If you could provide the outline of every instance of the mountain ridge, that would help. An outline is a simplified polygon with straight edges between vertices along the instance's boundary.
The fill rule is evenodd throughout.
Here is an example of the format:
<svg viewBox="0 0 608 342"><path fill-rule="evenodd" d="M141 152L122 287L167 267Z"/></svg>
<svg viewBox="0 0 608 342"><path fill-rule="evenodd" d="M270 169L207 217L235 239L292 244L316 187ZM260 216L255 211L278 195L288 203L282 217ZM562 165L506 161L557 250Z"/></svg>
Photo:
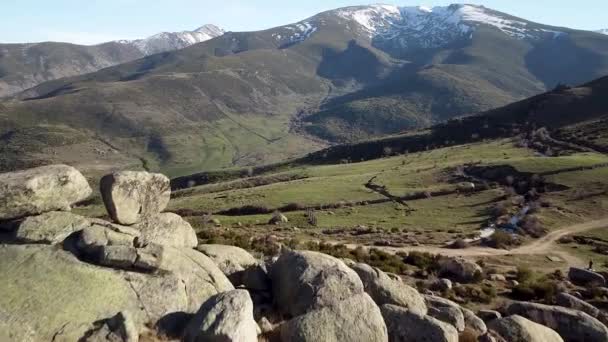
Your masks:
<svg viewBox="0 0 608 342"><path fill-rule="evenodd" d="M51 81L59 78L75 76L88 73L158 53L181 49L222 35L225 31L214 25L205 25L193 31L171 32L164 32L143 39L111 41L93 45L80 45L62 42L47 42L16 44L0 44L0 98L12 95L47 81Z"/></svg>
<svg viewBox="0 0 608 342"><path fill-rule="evenodd" d="M339 14L344 8L324 12L296 23L255 32L229 32L217 38L176 51L158 54L86 75L47 82L3 103L5 110L0 112L0 135L28 136L41 129L43 142L57 129L65 126L89 134L88 140L105 140L136 160L145 160L148 167L177 175L208 169L254 165L296 157L333 143L356 141L428 126L451 118L496 108L551 89L561 83L578 84L608 74L608 37L597 33L537 24L485 8L475 7L475 11L486 11L494 24L500 20L510 23L507 27L480 24L465 30L451 24L434 31L421 27L386 26L383 13L374 22L392 32L427 31L445 39L444 31L456 27L459 33L452 39L436 40L442 44L429 46L426 40L414 42L399 36L379 40L356 20ZM38 156L22 153L10 158L5 168L11 168L11 161L27 160L36 164ZM90 152L82 151L81 160L97 160ZM460 5L451 7L449 17L465 8ZM524 23L529 34L513 31ZM427 20L434 26L438 19L431 14ZM54 146L58 154L67 147ZM400 10L396 25L403 18ZM17 139L6 146L17 146Z"/></svg>

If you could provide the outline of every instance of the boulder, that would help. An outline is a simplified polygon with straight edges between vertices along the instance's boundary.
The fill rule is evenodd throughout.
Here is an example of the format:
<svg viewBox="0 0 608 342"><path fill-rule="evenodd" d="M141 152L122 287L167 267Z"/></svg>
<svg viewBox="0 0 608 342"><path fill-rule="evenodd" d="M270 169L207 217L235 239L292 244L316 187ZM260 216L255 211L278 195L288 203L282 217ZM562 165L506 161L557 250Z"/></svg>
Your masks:
<svg viewBox="0 0 608 342"><path fill-rule="evenodd" d="M507 306L506 311L509 315L519 315L555 330L566 342L583 341L608 341L608 328L598 320L587 314L581 311L569 309L561 307L525 302L512 302Z"/></svg>
<svg viewBox="0 0 608 342"><path fill-rule="evenodd" d="M461 332L465 330L465 325L464 316L462 312L459 308L449 307L430 307L428 311L428 315L437 319L441 321L449 324L455 327L457 331Z"/></svg>
<svg viewBox="0 0 608 342"><path fill-rule="evenodd" d="M253 316L253 304L247 290L234 290L227 292L221 293L211 297L203 304L187 326L185 334L184 341L189 342L217 341L236 342L257 342L257 330L258 328Z"/></svg>
<svg viewBox="0 0 608 342"><path fill-rule="evenodd" d="M344 300L358 294L364 293L364 287L358 275L340 260L322 253L307 251L284 251L272 266L271 273L272 288L276 307L283 313L295 317L313 310L335 305Z"/></svg>
<svg viewBox="0 0 608 342"><path fill-rule="evenodd" d="M20 171L0 174L0 220L7 220L45 213L52 211L69 211L72 205L89 197L92 191L85 177L75 168L65 165L51 165Z"/></svg>
<svg viewBox="0 0 608 342"><path fill-rule="evenodd" d="M482 319L485 323L488 323L493 320L502 318L502 316L500 312L493 310L492 310L483 309L478 311L477 316Z"/></svg>
<svg viewBox="0 0 608 342"><path fill-rule="evenodd" d="M139 342L139 332L130 314L125 312L121 312L111 318L100 322L95 322L96 327L90 331L86 333L84 337L78 341L85 342Z"/></svg>
<svg viewBox="0 0 608 342"><path fill-rule="evenodd" d="M485 334L487 331L487 327L484 321L479 317L472 311L468 309L460 307L464 317L465 327L474 331L480 334Z"/></svg>
<svg viewBox="0 0 608 342"><path fill-rule="evenodd" d="M465 317L469 315L469 323L474 331L485 330L485 324L469 310L464 309L458 304L450 300L441 297L430 295L425 295L424 298L429 308L429 315L447 323L451 324L461 333L467 325Z"/></svg>
<svg viewBox="0 0 608 342"><path fill-rule="evenodd" d="M212 261L197 251L165 248L168 256L160 265L159 272L151 273L128 272L109 267L101 267L80 261L70 253L54 246L39 245L0 245L0 272L3 286L0 298L0 326L5 332L10 330L14 341L76 341L98 327L94 323L103 321L119 312L129 312L135 325L141 329L147 324L154 325L175 314L195 313L207 299L216 294L234 289L228 280Z"/></svg>
<svg viewBox="0 0 608 342"><path fill-rule="evenodd" d="M558 333L551 329L542 325L536 323L518 315L514 315L508 317L494 320L490 323L489 327L507 341L512 342L563 342L563 340Z"/></svg>
<svg viewBox="0 0 608 342"><path fill-rule="evenodd" d="M370 297L364 292L343 300L331 306L326 306L317 310L313 310L307 313L292 319L281 326L280 333L282 341L299 342L334 341L369 342L377 342L388 341L387 329L379 309Z"/></svg>
<svg viewBox="0 0 608 342"><path fill-rule="evenodd" d="M428 312L423 296L419 294L417 290L402 282L391 278L385 273L378 269L362 263L358 263L350 267L359 275L365 290L378 305L392 304L404 307L414 312L424 315Z"/></svg>
<svg viewBox="0 0 608 342"><path fill-rule="evenodd" d="M271 224L289 223L289 219L286 216L281 213L276 212L278 213L273 214L272 218L270 219L268 223Z"/></svg>
<svg viewBox="0 0 608 342"><path fill-rule="evenodd" d="M574 296L567 293L562 292L556 296L555 300L557 305L564 307L582 311L596 318L600 315L600 310L594 306Z"/></svg>
<svg viewBox="0 0 608 342"><path fill-rule="evenodd" d="M270 280L263 266L248 252L241 248L233 246L205 244L197 246L197 250L211 258L222 271L230 280L234 286L243 286L252 290L265 291L270 289Z"/></svg>
<svg viewBox="0 0 608 342"><path fill-rule="evenodd" d="M445 291L452 289L453 285L452 281L448 279L444 278L439 278L432 282L430 286L431 290L436 291L444 292Z"/></svg>
<svg viewBox="0 0 608 342"><path fill-rule="evenodd" d="M162 213L148 216L142 221L131 227L141 233L136 242L138 246L144 246L150 244L156 244L165 246L176 247L195 248L198 244L198 240L195 232L191 225L181 217L173 213Z"/></svg>
<svg viewBox="0 0 608 342"><path fill-rule="evenodd" d="M62 212L54 211L35 216L31 216L19 223L14 233L16 239L21 242L28 243L34 243L55 244L62 243L68 236L89 226L92 223L87 219L81 216L67 212Z"/></svg>
<svg viewBox="0 0 608 342"><path fill-rule="evenodd" d="M576 284L587 285L585 284L593 283L600 286L605 286L606 282L605 278L601 274L585 269L581 268L571 267L569 271L568 276L571 281Z"/></svg>
<svg viewBox="0 0 608 342"><path fill-rule="evenodd" d="M388 304L380 306L381 312L387 327L389 337L389 341L402 342L416 342L420 341L431 342L458 342L459 338L458 332L452 325L445 323L430 316L421 315L410 311L405 308Z"/></svg>
<svg viewBox="0 0 608 342"><path fill-rule="evenodd" d="M110 216L115 222L125 225L131 225L139 222L146 218L160 213L165 209L170 199L170 182L168 178L161 174L154 174L146 172L123 171L107 175L102 178L100 182L100 189L104 204Z"/></svg>
<svg viewBox="0 0 608 342"><path fill-rule="evenodd" d="M454 278L462 282L470 282L472 281L482 274L483 270L479 265L472 261L467 260L462 258L443 258L440 262L440 274L443 276L449 276Z"/></svg>

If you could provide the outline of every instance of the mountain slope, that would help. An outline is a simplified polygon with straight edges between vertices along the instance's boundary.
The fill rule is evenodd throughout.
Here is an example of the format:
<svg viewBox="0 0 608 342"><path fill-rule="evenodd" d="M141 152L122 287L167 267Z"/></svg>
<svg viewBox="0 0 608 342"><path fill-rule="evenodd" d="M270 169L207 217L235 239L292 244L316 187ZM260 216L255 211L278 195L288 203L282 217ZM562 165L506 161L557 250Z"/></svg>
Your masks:
<svg viewBox="0 0 608 342"><path fill-rule="evenodd" d="M51 80L88 73L157 53L180 49L219 36L225 32L214 25L206 25L196 30L171 33L161 33L145 39L115 41L92 46L86 46L64 43L51 42L24 44L0 44L0 98L14 94L42 83Z"/></svg>
<svg viewBox="0 0 608 342"><path fill-rule="evenodd" d="M316 136L336 142L353 141L425 126L454 117L498 107L553 88L559 83L577 84L608 74L608 37L597 33L541 25L478 6L453 5L430 9L387 6L349 7L322 13L298 23L257 32L227 33L220 37L178 51L162 53L87 75L47 82L3 103L4 109L0 111L0 134L25 135L43 125L41 132L49 132L48 126L73 128L93 140L104 140L136 160L144 159L148 167L179 175L200 170L265 163L298 156L324 146ZM12 168L20 159L36 164L40 154L23 153L6 161L3 168ZM82 160L95 161L98 156L82 150L79 155ZM65 145L48 147L60 155Z"/></svg>

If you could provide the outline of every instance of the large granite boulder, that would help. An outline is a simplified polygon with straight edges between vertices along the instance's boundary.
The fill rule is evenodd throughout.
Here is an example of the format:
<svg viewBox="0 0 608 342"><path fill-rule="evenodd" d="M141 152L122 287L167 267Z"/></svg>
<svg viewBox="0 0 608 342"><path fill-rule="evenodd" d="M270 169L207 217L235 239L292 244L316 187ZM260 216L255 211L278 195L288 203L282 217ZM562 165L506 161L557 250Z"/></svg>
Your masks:
<svg viewBox="0 0 608 342"><path fill-rule="evenodd" d="M388 304L380 306L381 311L388 330L389 341L394 342L417 342L421 341L430 342L458 342L459 338L457 330L451 325L443 322L430 316L421 315L398 306Z"/></svg>
<svg viewBox="0 0 608 342"><path fill-rule="evenodd" d="M314 310L292 319L281 326L280 334L282 341L301 342L334 341L367 342L377 342L388 341L387 329L379 309L367 293L360 293L329 306Z"/></svg>
<svg viewBox="0 0 608 342"><path fill-rule="evenodd" d="M166 207L170 199L170 182L168 178L161 174L154 174L146 172L126 171L120 171L103 177L100 182L100 189L103 200L110 217L116 222L125 225L131 225L139 222L148 217L162 212Z"/></svg>
<svg viewBox="0 0 608 342"><path fill-rule="evenodd" d="M571 281L576 284L585 285L591 283L601 286L605 286L606 282L605 278L600 274L593 271L581 268L571 267L569 271L568 276Z"/></svg>
<svg viewBox="0 0 608 342"><path fill-rule="evenodd" d="M293 316L298 316L311 311L334 305L355 295L364 293L364 287L358 275L340 260L322 253L307 251L284 251L272 266L271 273L272 287L276 306L281 313Z"/></svg>
<svg viewBox="0 0 608 342"><path fill-rule="evenodd" d="M198 240L195 232L191 225L181 217L173 213L162 213L148 216L140 222L131 226L141 233L136 242L140 246L144 246L150 244L157 244L165 246L178 247L193 248L198 245Z"/></svg>
<svg viewBox="0 0 608 342"><path fill-rule="evenodd" d="M461 307L461 310L464 316L465 327L474 331L479 334L485 334L487 331L487 327L484 321L479 317L472 311L468 309Z"/></svg>
<svg viewBox="0 0 608 342"><path fill-rule="evenodd" d="M473 261L467 260L463 258L442 258L440 261L440 275L447 277L451 277L459 281L464 282L470 282L476 279L481 276L483 271L481 267Z"/></svg>
<svg viewBox="0 0 608 342"><path fill-rule="evenodd" d="M567 293L562 292L556 296L555 300L557 305L564 307L582 311L592 316L597 318L600 314L600 310L594 306L574 296Z"/></svg>
<svg viewBox="0 0 608 342"><path fill-rule="evenodd" d="M230 342L257 342L257 330L258 328L253 316L253 303L247 290L234 290L227 292L221 293L211 297L204 303L190 322L186 329L184 341L189 342L223 341Z"/></svg>
<svg viewBox="0 0 608 342"><path fill-rule="evenodd" d="M222 271L230 280L234 286L243 286L248 289L258 291L266 291L270 289L270 280L262 264L248 252L241 248L234 246L208 244L198 245L197 250L206 255L215 262Z"/></svg>
<svg viewBox="0 0 608 342"><path fill-rule="evenodd" d="M447 299L435 296L425 295L424 297L428 307L429 307L428 315L454 326L461 333L465 328L465 318L463 312L458 304Z"/></svg>
<svg viewBox="0 0 608 342"><path fill-rule="evenodd" d="M490 323L489 328L498 334L507 341L512 342L563 342L563 340L558 333L551 329L542 325L536 323L518 315L514 315L508 317L494 320Z"/></svg>
<svg viewBox="0 0 608 342"><path fill-rule="evenodd" d="M585 341L608 341L608 329L605 325L595 318L581 311L569 309L561 307L525 302L512 302L507 306L506 311L509 315L519 315L555 330L566 342Z"/></svg>
<svg viewBox="0 0 608 342"><path fill-rule="evenodd" d="M414 312L424 315L428 312L423 296L419 294L417 290L402 282L392 278L382 271L378 269L362 263L358 263L350 266L360 277L366 291L378 305L388 304L392 304L404 307Z"/></svg>
<svg viewBox="0 0 608 342"><path fill-rule="evenodd" d="M62 212L54 211L35 216L28 217L17 225L13 234L17 241L24 243L33 243L56 244L61 243L70 235L85 228L90 226L91 222L87 219L79 215L73 214L69 212Z"/></svg>
<svg viewBox="0 0 608 342"><path fill-rule="evenodd" d="M0 174L0 220L7 220L54 211L69 211L72 205L89 197L92 191L85 177L75 168L65 165L51 165L20 171Z"/></svg>
<svg viewBox="0 0 608 342"><path fill-rule="evenodd" d="M141 329L145 325L155 325L165 317L175 314L196 312L207 299L216 294L234 289L228 280L212 261L202 254L193 250L182 250L166 247L167 258L163 258L157 273L126 272L112 267L101 267L78 260L74 255L55 246L45 245L0 245L0 270L3 286L0 298L0 327L10 332L17 341L76 341L96 328L95 322L103 321L119 312L129 312L135 325Z"/></svg>

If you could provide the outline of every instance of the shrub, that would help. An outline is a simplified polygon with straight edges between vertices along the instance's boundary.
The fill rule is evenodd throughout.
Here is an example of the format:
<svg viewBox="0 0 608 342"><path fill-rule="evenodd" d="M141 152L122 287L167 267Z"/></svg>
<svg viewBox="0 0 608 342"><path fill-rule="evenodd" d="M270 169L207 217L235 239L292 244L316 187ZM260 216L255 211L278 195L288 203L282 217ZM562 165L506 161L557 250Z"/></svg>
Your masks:
<svg viewBox="0 0 608 342"><path fill-rule="evenodd" d="M511 235L508 233L501 230L496 230L492 236L488 239L487 244L491 247L501 249L506 249L513 245L514 241Z"/></svg>
<svg viewBox="0 0 608 342"><path fill-rule="evenodd" d="M440 257L439 256L424 252L419 252L413 251L408 254L404 261L408 264L416 266L419 268L428 272L435 272L439 270L439 261Z"/></svg>
<svg viewBox="0 0 608 342"><path fill-rule="evenodd" d="M518 267L516 277L518 282L522 283L527 282L531 280L533 276L533 274L532 270L527 267Z"/></svg>
<svg viewBox="0 0 608 342"><path fill-rule="evenodd" d="M455 249L465 249L469 247L468 243L462 239L458 239L449 245L450 248Z"/></svg>

